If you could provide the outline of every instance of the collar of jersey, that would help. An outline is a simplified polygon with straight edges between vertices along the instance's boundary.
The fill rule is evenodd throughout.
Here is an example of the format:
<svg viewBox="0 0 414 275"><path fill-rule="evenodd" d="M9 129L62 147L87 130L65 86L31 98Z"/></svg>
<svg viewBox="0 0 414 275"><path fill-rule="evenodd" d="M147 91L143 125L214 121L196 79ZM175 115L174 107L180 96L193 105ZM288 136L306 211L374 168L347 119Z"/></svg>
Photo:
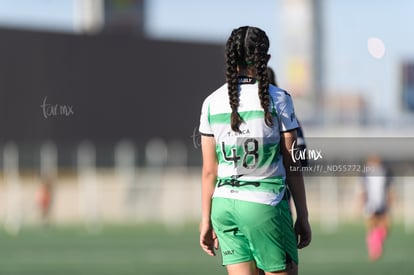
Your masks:
<svg viewBox="0 0 414 275"><path fill-rule="evenodd" d="M252 77L244 76L239 76L238 79L238 84L255 84L257 81L258 80Z"/></svg>

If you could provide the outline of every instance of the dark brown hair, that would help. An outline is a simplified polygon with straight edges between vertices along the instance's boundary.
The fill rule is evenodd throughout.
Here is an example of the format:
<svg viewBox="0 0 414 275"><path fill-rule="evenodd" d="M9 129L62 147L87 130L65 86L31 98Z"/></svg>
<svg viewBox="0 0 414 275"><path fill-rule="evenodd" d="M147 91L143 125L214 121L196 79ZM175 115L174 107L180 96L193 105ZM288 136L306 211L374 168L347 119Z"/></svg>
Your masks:
<svg viewBox="0 0 414 275"><path fill-rule="evenodd" d="M267 70L267 64L269 57L268 53L269 45L269 39L264 31L255 27L244 26L233 30L226 44L226 78L228 86L228 90L230 105L232 110L231 117L231 127L233 131L240 132L239 128L242 122L242 119L238 113L239 101L238 72L237 73L237 67L253 67L256 72L256 78L258 79L259 83L258 95L263 109L264 109L264 118L266 125L271 126L273 125L272 115L269 110L270 102L269 94L268 90L269 82Z"/></svg>

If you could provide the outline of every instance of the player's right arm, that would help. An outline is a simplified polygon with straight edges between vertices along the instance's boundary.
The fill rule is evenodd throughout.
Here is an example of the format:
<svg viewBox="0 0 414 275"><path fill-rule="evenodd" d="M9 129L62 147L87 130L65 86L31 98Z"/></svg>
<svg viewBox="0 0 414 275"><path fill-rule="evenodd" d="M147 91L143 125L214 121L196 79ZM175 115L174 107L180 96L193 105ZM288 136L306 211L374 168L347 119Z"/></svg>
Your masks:
<svg viewBox="0 0 414 275"><path fill-rule="evenodd" d="M215 147L216 146L214 137L210 136L201 136L202 157L203 161L202 170L202 216L200 226L200 246L208 255L215 256L215 249L218 249L218 243L217 238L211 224L211 204L212 198L214 191L217 178L217 171L218 165Z"/></svg>

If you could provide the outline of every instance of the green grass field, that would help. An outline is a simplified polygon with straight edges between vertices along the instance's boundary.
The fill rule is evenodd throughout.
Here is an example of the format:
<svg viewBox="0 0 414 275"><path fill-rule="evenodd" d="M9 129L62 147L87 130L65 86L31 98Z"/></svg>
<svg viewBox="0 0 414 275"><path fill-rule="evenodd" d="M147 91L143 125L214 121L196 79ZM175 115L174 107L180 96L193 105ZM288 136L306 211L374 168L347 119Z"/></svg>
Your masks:
<svg viewBox="0 0 414 275"><path fill-rule="evenodd" d="M105 226L99 234L88 234L82 227L72 228L51 228L45 231L39 228L23 229L19 236L9 236L1 228L0 233L0 275L67 275L118 275L141 274L156 275L166 274L189 275L226 274L225 270L220 264L220 256L210 257L203 253L198 245L198 232L196 226L188 226L181 230L169 231L161 226ZM406 235L401 226L395 226L386 244L386 249L382 259L374 263L368 262L364 242L364 229L362 225L343 226L336 234L323 234L314 227L313 244L300 252L300 274L321 275L397 274L406 275L414 274L414 235Z"/></svg>

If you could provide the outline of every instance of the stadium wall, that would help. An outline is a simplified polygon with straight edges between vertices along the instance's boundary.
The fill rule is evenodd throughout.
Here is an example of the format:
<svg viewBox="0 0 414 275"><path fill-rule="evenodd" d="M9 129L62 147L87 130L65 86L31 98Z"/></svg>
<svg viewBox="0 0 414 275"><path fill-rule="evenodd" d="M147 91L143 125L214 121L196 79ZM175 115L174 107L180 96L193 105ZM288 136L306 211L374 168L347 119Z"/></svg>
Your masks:
<svg viewBox="0 0 414 275"><path fill-rule="evenodd" d="M191 147L193 131L198 124L201 105L204 98L212 91L222 85L224 78L223 45L150 40L137 35L104 33L97 35L81 35L35 32L18 30L0 29L0 124L1 130L0 143L15 141L19 146L26 146L29 150L47 140L55 142L61 151L70 151L72 147L86 140L103 147L112 145L122 139L128 139L140 146L155 137L167 140L181 140ZM34 165L28 161L27 166Z"/></svg>

